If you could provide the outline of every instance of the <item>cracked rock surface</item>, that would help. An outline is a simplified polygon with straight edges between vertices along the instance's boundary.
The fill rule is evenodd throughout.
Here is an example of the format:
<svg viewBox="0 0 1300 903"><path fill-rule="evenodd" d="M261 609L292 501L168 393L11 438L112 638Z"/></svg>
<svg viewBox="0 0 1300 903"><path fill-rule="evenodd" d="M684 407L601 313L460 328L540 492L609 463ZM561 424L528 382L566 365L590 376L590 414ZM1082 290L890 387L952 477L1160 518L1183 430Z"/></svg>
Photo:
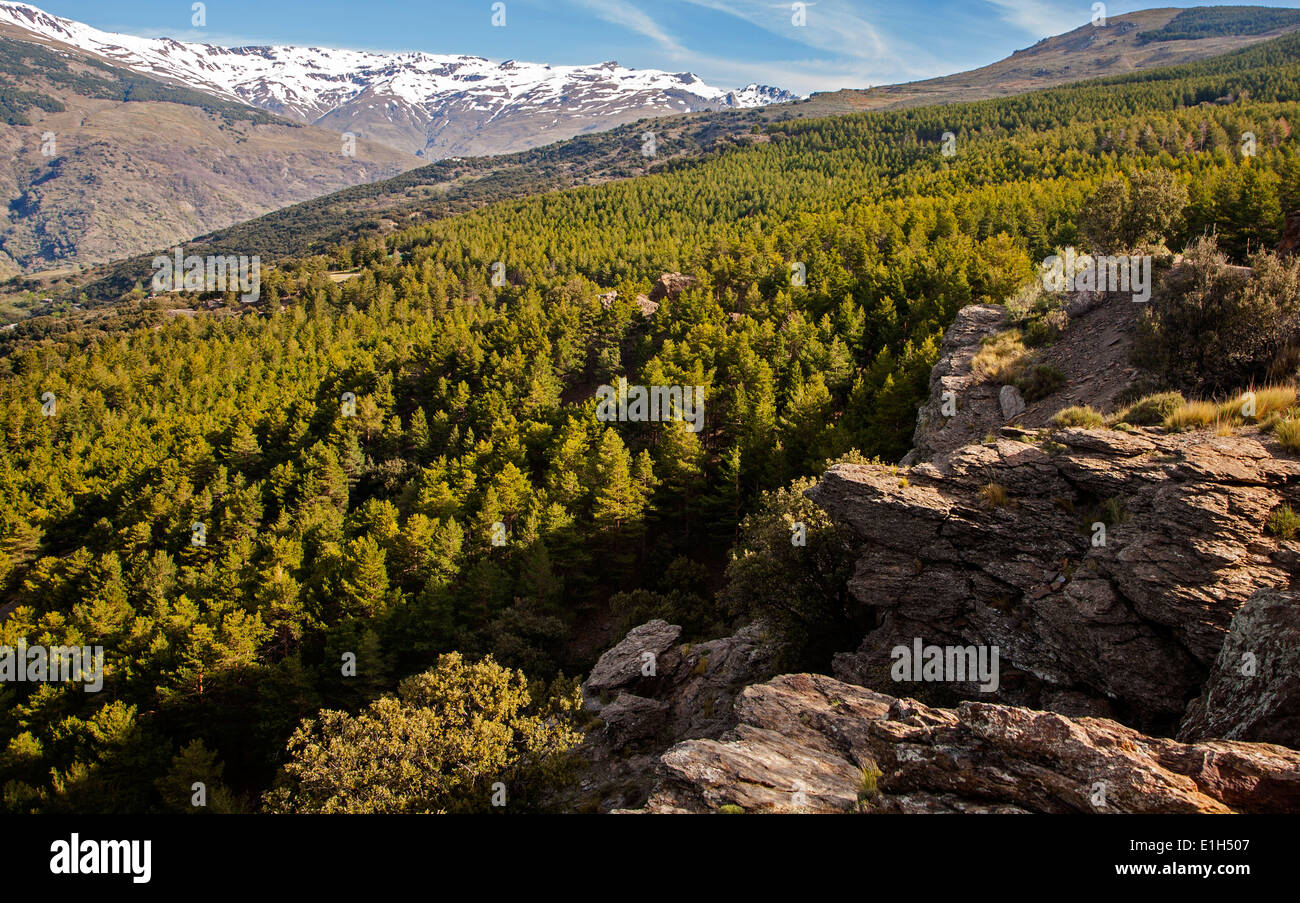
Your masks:
<svg viewBox="0 0 1300 903"><path fill-rule="evenodd" d="M834 674L865 686L892 687L890 650L920 637L928 645L996 645L1000 651L1001 683L991 698L972 684L954 686L955 698L982 698L1042 708L1061 708L1071 714L1115 715L1146 729L1172 729L1207 678L1237 610L1258 589L1288 585L1294 572L1298 543L1277 540L1263 530L1270 513L1284 503L1300 507L1300 461L1279 454L1274 440L1259 433L1230 436L1070 429L1008 438L963 448L906 470L848 464L835 466L806 494L866 541L849 588L856 601L877 613L880 622L856 651L835 656ZM919 695L915 683L898 690Z"/></svg>
<svg viewBox="0 0 1300 903"><path fill-rule="evenodd" d="M658 784L645 809L651 812L707 812L730 806L754 812L852 812L919 813L984 812L1037 813L1266 813L1295 811L1300 805L1300 752L1267 744L1218 741L1190 744L1149 737L1115 722L970 701L954 709L935 709L910 699L899 699L820 675L794 674L746 688L737 701L738 726L717 740L701 739L679 743L662 756Z"/></svg>

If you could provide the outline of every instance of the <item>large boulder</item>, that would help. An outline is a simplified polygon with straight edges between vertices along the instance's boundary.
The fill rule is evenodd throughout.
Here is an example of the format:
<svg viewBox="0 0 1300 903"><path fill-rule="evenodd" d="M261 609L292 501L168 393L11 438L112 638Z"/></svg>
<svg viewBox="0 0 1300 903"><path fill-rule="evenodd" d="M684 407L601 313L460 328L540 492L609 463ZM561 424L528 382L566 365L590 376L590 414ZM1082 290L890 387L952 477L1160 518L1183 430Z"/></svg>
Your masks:
<svg viewBox="0 0 1300 903"><path fill-rule="evenodd" d="M1006 385L999 390L999 402L1004 420L1010 421L1025 410L1026 404L1022 394L1016 386Z"/></svg>
<svg viewBox="0 0 1300 903"><path fill-rule="evenodd" d="M1277 746L1227 741L1187 744L1147 736L1115 722L984 703L964 703L955 709L936 709L909 699L899 699L819 675L796 674L745 689L737 702L738 725L721 738L680 742L661 757L658 783L645 808L651 812L709 812L731 807L757 812L871 812L894 813L1006 812L1021 813L1282 813L1300 808L1300 752Z"/></svg>
<svg viewBox="0 0 1300 903"><path fill-rule="evenodd" d="M1300 594L1277 589L1268 589L1257 592L1238 610L1202 695L1191 704L1177 736L1182 741L1221 738L1279 744L1300 749Z"/></svg>
<svg viewBox="0 0 1300 903"><path fill-rule="evenodd" d="M581 688L585 707L594 712L600 712L608 700L620 692L634 692L640 688L652 686L658 682L659 657L672 650L681 632L681 628L661 620L653 620L632 630L616 645L602 654ZM681 657L675 653L668 658L673 665Z"/></svg>

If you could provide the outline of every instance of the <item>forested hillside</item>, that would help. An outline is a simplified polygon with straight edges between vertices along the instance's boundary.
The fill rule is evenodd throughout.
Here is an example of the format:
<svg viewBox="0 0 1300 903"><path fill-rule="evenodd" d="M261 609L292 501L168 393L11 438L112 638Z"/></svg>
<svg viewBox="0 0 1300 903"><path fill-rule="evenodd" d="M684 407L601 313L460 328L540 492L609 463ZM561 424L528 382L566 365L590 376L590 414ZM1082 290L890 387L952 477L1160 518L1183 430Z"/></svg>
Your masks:
<svg viewBox="0 0 1300 903"><path fill-rule="evenodd" d="M1246 7L1215 8L1146 10L1112 18L1105 27L1083 26L978 70L915 83L817 94L805 100L754 109L659 117L515 154L447 159L381 182L356 186L223 229L199 239L209 253L261 254L264 261L319 252L328 246L442 218L502 199L637 176L701 159L767 138L766 131L774 124L874 109L902 109L1017 94L1118 71L1126 74L1187 59L1226 56L1192 72L1207 73L1231 59L1250 67L1261 58L1239 58L1244 44L1266 39L1266 33L1300 26L1294 11ZM70 283L32 284L42 296L112 300L148 275L152 254L106 265ZM640 152L647 129L656 135L657 152L649 159ZM1168 80L1172 73L1167 67L1155 75Z"/></svg>
<svg viewBox="0 0 1300 903"><path fill-rule="evenodd" d="M0 528L6 617L0 643L103 644L108 654L104 690L6 684L0 692L3 805L13 811L188 809L185 787L198 775L220 788L223 808L328 809L310 791L313 744L343 734L362 746L402 715L384 702L358 721L328 716L296 736L291 766L266 797L301 721L325 708L356 711L446 654L487 655L539 682L529 695L536 721L517 720L519 736L534 737L539 724L557 725L572 693L562 678L589 667L594 654L615 632L663 615L698 639L730 621L753 564L723 572L744 520L765 496L820 471L830 457L877 457L894 462L907 451L940 336L962 306L1006 299L1036 275L1044 256L1079 240L1087 201L1107 180L1159 167L1186 189L1189 201L1165 240L1179 249L1190 238L1212 230L1235 259L1278 242L1284 211L1300 206L1300 163L1290 125L1300 115L1300 38L1292 36L1206 62L990 102L772 124L764 139L642 177L512 200L288 262L262 275L262 303L246 308L232 295L214 312L176 312L177 298L147 299L137 290L118 307L92 316L29 319L4 334L0 361ZM705 386L705 427L696 434L680 423L611 423L596 419L595 387L625 376L631 384ZM544 750L572 739L559 736L529 744L509 762L527 800ZM486 807L487 766L437 799L438 807ZM402 698L437 696L438 681L463 679L459 658L403 688ZM829 576L810 563L784 577L813 588ZM768 509L793 520L790 493L766 496ZM505 285L493 285L494 264L504 264ZM399 797L375 808L411 807Z"/></svg>
<svg viewBox="0 0 1300 903"><path fill-rule="evenodd" d="M1138 43L1145 44L1161 41L1184 41L1231 34L1257 34L1300 24L1300 10L1254 6L1250 7L1226 7L1192 8L1181 11L1160 28L1139 32Z"/></svg>

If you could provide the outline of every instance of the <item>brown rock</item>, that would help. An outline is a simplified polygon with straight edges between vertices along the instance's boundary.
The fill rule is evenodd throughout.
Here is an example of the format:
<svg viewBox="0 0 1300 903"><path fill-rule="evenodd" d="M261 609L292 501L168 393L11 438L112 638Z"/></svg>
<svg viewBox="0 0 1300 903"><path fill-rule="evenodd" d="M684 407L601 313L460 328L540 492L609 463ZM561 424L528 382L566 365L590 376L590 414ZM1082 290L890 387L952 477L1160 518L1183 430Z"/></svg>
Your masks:
<svg viewBox="0 0 1300 903"><path fill-rule="evenodd" d="M1203 694L1190 705L1177 737L1185 742L1216 738L1273 743L1300 749L1300 594L1269 588L1253 595L1237 612Z"/></svg>
<svg viewBox="0 0 1300 903"><path fill-rule="evenodd" d="M738 726L719 740L693 740L678 744L661 757L658 783L645 808L652 812L707 812L730 804L752 812L1029 812L1168 813L1287 812L1300 807L1300 752L1273 745L1223 741L1190 745L1149 737L1115 722L983 703L964 703L956 709L936 709L909 699L898 699L819 675L797 674L745 689L737 702Z"/></svg>
<svg viewBox="0 0 1300 903"><path fill-rule="evenodd" d="M1206 679L1236 611L1256 590L1288 582L1288 546L1263 531L1269 513L1281 504L1300 505L1300 461L1271 455L1261 435L1220 436L1072 429L1052 432L1053 450L1003 438L990 445L967 446L900 474L882 466L839 465L806 494L865 541L849 591L880 620L855 653L836 655L834 670L839 678L868 686L894 687L945 704L963 698L992 699L972 684L898 686L889 678L890 650L921 637L925 643L999 646L1003 677L995 700L1041 708L1062 691L1084 694L1145 730L1171 731ZM993 507L984 494L990 483L1003 487L1007 502ZM1094 544L1096 522L1106 522L1103 546Z"/></svg>
<svg viewBox="0 0 1300 903"><path fill-rule="evenodd" d="M1289 212L1286 216L1283 233L1277 251L1280 256L1285 256L1297 253L1300 249L1300 210Z"/></svg>
<svg viewBox="0 0 1300 903"><path fill-rule="evenodd" d="M665 299L675 300L680 293L695 284L696 278L673 272L662 274L655 283L650 292L649 300L657 304Z"/></svg>
<svg viewBox="0 0 1300 903"><path fill-rule="evenodd" d="M673 646L681 632L681 628L661 620L653 620L632 630L616 645L602 654L581 688L586 708L598 712L604 707L603 697L651 685L656 681L660 665L659 658Z"/></svg>

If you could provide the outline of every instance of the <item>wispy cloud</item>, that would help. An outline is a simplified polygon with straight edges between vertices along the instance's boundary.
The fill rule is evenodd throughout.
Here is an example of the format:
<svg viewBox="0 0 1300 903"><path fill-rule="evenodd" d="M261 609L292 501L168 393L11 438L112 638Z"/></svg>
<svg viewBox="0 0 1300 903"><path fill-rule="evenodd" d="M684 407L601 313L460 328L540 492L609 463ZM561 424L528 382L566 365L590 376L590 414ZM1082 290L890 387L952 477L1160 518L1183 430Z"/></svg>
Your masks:
<svg viewBox="0 0 1300 903"><path fill-rule="evenodd" d="M181 42L207 44L225 47L254 46L264 45L271 43L264 39L226 32L215 32L204 29L192 28L185 29L143 28L126 25L120 26L109 26L101 29L111 33L124 34L142 38L168 38Z"/></svg>
<svg viewBox="0 0 1300 903"><path fill-rule="evenodd" d="M653 40L668 61L661 64L685 68L704 74L715 83L739 85L755 81L777 85L801 93L927 77L945 72L942 63L926 50L884 34L847 0L809 0L806 5L806 25L795 26L791 4L764 0L678 0L679 4L717 12L777 37L816 52L808 58L791 57L757 60L692 50L656 18L629 0L568 0L602 19Z"/></svg>
<svg viewBox="0 0 1300 903"><path fill-rule="evenodd" d="M1060 34L1086 23L1091 17L1091 2L1060 3L1049 0L985 0L990 5L995 7L1003 20L1037 37L1046 37Z"/></svg>
<svg viewBox="0 0 1300 903"><path fill-rule="evenodd" d="M770 33L813 48L855 58L879 58L895 56L900 43L885 37L877 27L865 19L844 0L809 0L805 5L805 25L794 25L792 3L773 3L766 0L684 0L690 4L724 13L749 23Z"/></svg>
<svg viewBox="0 0 1300 903"><path fill-rule="evenodd" d="M648 14L627 0L571 0L578 5L590 11L606 22L624 27L654 41L664 49L676 53L686 53L685 49L675 38L670 35Z"/></svg>

